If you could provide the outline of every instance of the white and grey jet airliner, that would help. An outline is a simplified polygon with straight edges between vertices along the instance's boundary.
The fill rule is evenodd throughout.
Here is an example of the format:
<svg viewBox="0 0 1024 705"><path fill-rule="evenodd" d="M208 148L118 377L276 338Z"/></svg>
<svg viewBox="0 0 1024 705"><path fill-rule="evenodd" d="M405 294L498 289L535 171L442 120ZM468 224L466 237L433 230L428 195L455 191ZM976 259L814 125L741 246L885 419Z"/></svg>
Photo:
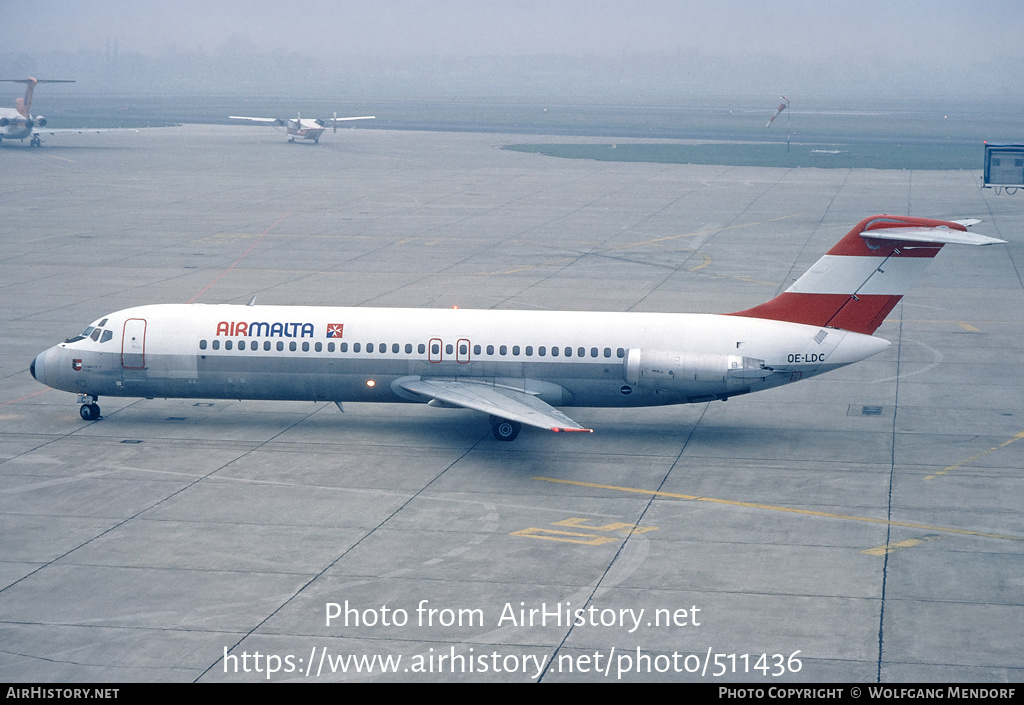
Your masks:
<svg viewBox="0 0 1024 705"><path fill-rule="evenodd" d="M588 430L554 407L639 407L720 400L793 382L863 360L888 348L891 343L872 334L944 244L988 245L1005 241L968 232L964 221L953 222L896 216L876 216L863 220L781 295L759 306L727 315L656 313L173 304L139 306L103 316L79 334L39 354L31 364L31 374L46 386L78 393L83 420L99 420L98 396L287 400L427 403L433 406L469 408L489 415L496 439L513 441L524 424L558 432Z"/></svg>

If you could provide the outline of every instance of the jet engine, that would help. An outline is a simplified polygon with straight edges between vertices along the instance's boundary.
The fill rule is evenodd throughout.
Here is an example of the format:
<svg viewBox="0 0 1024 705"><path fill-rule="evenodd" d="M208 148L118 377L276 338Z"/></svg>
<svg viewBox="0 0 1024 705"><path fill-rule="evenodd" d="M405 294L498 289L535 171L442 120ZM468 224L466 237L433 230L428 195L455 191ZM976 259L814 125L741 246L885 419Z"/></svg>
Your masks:
<svg viewBox="0 0 1024 705"><path fill-rule="evenodd" d="M45 117L41 116L35 116L34 120L37 126L41 127L45 127L47 121Z"/></svg>
<svg viewBox="0 0 1024 705"><path fill-rule="evenodd" d="M0 127L6 127L10 124L10 120L8 118L4 117L0 119Z"/></svg>
<svg viewBox="0 0 1024 705"><path fill-rule="evenodd" d="M660 389L684 392L716 394L734 393L756 381L765 379L774 372L770 368L766 368L763 360L744 356L701 353L679 353L635 348L628 350L624 363L624 378L627 383L636 387L656 390Z"/></svg>

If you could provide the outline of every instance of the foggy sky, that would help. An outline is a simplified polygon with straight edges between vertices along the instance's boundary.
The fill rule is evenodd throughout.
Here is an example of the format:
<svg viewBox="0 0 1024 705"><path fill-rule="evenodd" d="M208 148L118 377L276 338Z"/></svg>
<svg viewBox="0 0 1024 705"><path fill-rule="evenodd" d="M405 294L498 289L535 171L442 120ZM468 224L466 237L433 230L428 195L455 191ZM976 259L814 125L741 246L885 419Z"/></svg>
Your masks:
<svg viewBox="0 0 1024 705"><path fill-rule="evenodd" d="M1019 0L867 0L840 2L825 0L710 0L702 3L679 0L285 0L53 1L43 4L9 2L4 5L0 68L4 78L75 76L82 91L101 86L123 91L230 90L260 91L283 85L302 91L325 89L379 96L505 94L669 96L801 93L806 95L984 97L1024 102L1024 86L1017 73L1024 51L1024 3Z"/></svg>
<svg viewBox="0 0 1024 705"><path fill-rule="evenodd" d="M591 54L614 57L630 53L696 51L708 55L775 55L822 60L870 54L949 63L970 60L1014 62L1024 51L1024 4L1016 0L860 0L856 2L831 2L824 0L717 0L708 3L671 0L385 0L350 2L323 0L176 0L172 2L98 0L93 2L56 0L46 3L4 3L4 51L34 52L102 49L113 39L121 52L159 53L168 49L212 51L234 35L244 36L262 51L302 52L325 60L362 56Z"/></svg>

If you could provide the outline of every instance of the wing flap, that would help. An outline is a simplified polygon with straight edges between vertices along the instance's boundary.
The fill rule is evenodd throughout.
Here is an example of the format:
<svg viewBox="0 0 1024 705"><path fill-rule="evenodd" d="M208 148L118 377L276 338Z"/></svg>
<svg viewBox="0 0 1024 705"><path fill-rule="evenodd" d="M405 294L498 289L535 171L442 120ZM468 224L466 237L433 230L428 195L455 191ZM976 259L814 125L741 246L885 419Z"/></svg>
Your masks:
<svg viewBox="0 0 1024 705"><path fill-rule="evenodd" d="M402 389L442 403L470 409L520 423L557 432L592 432L534 395L517 390L485 383L459 380L425 379L411 379L397 382Z"/></svg>

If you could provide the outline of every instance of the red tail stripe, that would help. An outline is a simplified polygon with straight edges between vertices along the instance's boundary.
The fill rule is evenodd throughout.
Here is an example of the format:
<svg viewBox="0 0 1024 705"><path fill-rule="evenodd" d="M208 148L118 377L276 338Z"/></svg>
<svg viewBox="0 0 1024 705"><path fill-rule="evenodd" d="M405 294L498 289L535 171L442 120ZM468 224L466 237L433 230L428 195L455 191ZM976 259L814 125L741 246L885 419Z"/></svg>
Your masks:
<svg viewBox="0 0 1024 705"><path fill-rule="evenodd" d="M865 334L872 334L900 300L901 295L864 295L854 298L847 294L817 294L784 292L771 301L732 315L784 321L819 326L828 326Z"/></svg>

